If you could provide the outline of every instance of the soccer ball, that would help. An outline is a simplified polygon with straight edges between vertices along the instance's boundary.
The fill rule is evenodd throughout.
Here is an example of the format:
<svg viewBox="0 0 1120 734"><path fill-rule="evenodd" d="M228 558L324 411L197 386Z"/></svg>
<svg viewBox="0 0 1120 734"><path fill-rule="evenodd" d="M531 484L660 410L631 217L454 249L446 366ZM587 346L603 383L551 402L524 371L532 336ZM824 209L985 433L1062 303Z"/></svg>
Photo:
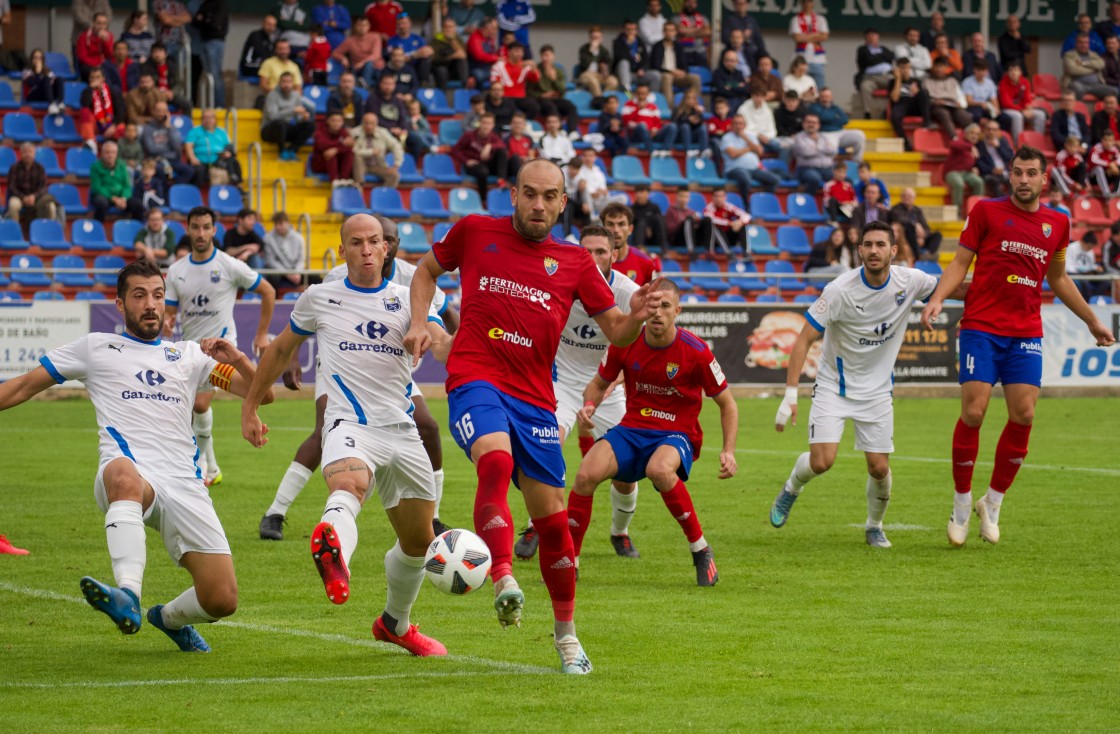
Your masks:
<svg viewBox="0 0 1120 734"><path fill-rule="evenodd" d="M463 595L482 586L489 575L492 560L489 549L483 540L472 532L461 529L453 529L440 534L430 545L425 556L425 569L427 577L440 591L456 595Z"/></svg>

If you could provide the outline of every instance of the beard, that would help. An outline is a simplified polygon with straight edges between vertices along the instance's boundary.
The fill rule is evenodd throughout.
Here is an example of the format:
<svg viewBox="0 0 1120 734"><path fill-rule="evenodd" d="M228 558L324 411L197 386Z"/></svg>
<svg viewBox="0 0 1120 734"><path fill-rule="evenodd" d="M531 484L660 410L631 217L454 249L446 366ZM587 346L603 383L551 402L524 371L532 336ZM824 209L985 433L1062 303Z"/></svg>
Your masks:
<svg viewBox="0 0 1120 734"><path fill-rule="evenodd" d="M139 338L146 341L151 341L157 338L161 332L162 328L162 317L154 324L141 320L146 317L160 316L155 311L148 311L135 318L126 312L124 316L127 331L133 334Z"/></svg>
<svg viewBox="0 0 1120 734"><path fill-rule="evenodd" d="M1032 205L1040 198L1041 190L1036 191L1032 189L1028 193L1024 194L1017 189L1014 192L1014 197L1020 204L1028 206Z"/></svg>
<svg viewBox="0 0 1120 734"><path fill-rule="evenodd" d="M540 223L530 221L530 215L515 211L513 221L516 230L523 236L527 238L538 242L544 240L550 232L555 221L549 222L549 218L547 214L545 216L545 221Z"/></svg>

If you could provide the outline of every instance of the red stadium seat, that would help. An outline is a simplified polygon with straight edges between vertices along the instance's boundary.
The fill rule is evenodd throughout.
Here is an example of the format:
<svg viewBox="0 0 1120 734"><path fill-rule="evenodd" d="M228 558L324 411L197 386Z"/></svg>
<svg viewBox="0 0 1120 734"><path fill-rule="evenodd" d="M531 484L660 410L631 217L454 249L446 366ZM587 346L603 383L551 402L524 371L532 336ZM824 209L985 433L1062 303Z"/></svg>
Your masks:
<svg viewBox="0 0 1120 734"><path fill-rule="evenodd" d="M1053 105L1047 100L1040 98L1035 98L1032 103L1032 107L1041 109L1045 111L1048 119L1052 117L1054 113Z"/></svg>
<svg viewBox="0 0 1120 734"><path fill-rule="evenodd" d="M1072 242L1079 241L1086 233L1090 231L1089 227L1073 226L1071 229L1070 241Z"/></svg>
<svg viewBox="0 0 1120 734"><path fill-rule="evenodd" d="M1049 135L1032 130L1025 130L1020 134L1019 145L1026 145L1034 147L1046 153L1048 158L1052 158L1057 152L1052 140Z"/></svg>
<svg viewBox="0 0 1120 734"><path fill-rule="evenodd" d="M976 203L984 198L979 195L974 195L967 198L964 203L964 216L967 217Z"/></svg>
<svg viewBox="0 0 1120 734"><path fill-rule="evenodd" d="M1033 90L1036 96L1053 101L1059 101L1061 98L1061 87L1056 77L1050 74L1042 73L1036 73L1033 77L1032 82Z"/></svg>
<svg viewBox="0 0 1120 734"><path fill-rule="evenodd" d="M1107 227L1111 225L1112 221L1104 211L1101 200L1091 196L1083 196L1075 200L1071 207L1074 223L1091 227Z"/></svg>
<svg viewBox="0 0 1120 734"><path fill-rule="evenodd" d="M1107 203L1107 214L1112 222L1120 222L1120 198L1110 198Z"/></svg>
<svg viewBox="0 0 1120 734"><path fill-rule="evenodd" d="M1079 100L1074 102L1074 111L1086 117L1087 120L1090 116L1089 107Z"/></svg>
<svg viewBox="0 0 1120 734"><path fill-rule="evenodd" d="M918 129L914 131L913 146L914 150L930 156L935 156L948 157L949 150L943 133L938 130Z"/></svg>

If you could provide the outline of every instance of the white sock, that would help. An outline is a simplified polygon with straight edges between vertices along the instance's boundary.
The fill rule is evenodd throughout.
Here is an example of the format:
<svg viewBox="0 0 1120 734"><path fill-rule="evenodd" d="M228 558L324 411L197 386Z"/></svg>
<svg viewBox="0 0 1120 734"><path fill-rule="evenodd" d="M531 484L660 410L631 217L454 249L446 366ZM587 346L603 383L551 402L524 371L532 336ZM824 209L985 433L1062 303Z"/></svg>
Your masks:
<svg viewBox="0 0 1120 734"><path fill-rule="evenodd" d="M290 507L310 479L312 471L294 460L288 468L278 488L273 502L266 512L266 515L277 515L285 516Z"/></svg>
<svg viewBox="0 0 1120 734"><path fill-rule="evenodd" d="M810 453L806 452L799 455L789 477L788 482L790 492L795 495L799 495L806 484L818 475L812 470L810 462Z"/></svg>
<svg viewBox="0 0 1120 734"><path fill-rule="evenodd" d="M1004 498L1005 494L996 490L989 488L984 497L989 509L989 516L992 522L998 524L1001 505Z"/></svg>
<svg viewBox="0 0 1120 734"><path fill-rule="evenodd" d="M164 626L175 631L191 624L215 622L217 618L209 614L203 609L198 601L195 589L193 585L161 609L161 616Z"/></svg>
<svg viewBox="0 0 1120 734"><path fill-rule="evenodd" d="M555 639L560 639L568 635L575 636L575 628L574 621L566 621L554 620L554 635Z"/></svg>
<svg viewBox="0 0 1120 734"><path fill-rule="evenodd" d="M690 552L698 552L709 546L703 535L698 540L689 544Z"/></svg>
<svg viewBox="0 0 1120 734"><path fill-rule="evenodd" d="M105 515L106 538L117 588L131 590L139 600L141 594L143 577L146 564L146 537L143 522L143 512L141 502L120 500L110 504Z"/></svg>
<svg viewBox="0 0 1120 734"><path fill-rule="evenodd" d="M612 511L611 535L628 535L628 527L637 506L638 491L637 484L633 485L634 489L630 494L623 494L612 484L610 492Z"/></svg>
<svg viewBox="0 0 1120 734"><path fill-rule="evenodd" d="M890 498L892 482L892 475L890 470L883 479L878 480L869 475L866 487L868 513L866 529L882 528L882 523Z"/></svg>
<svg viewBox="0 0 1120 734"><path fill-rule="evenodd" d="M967 524L972 510L972 497L971 492L963 493L954 492L953 520L956 524L961 525Z"/></svg>
<svg viewBox="0 0 1120 734"><path fill-rule="evenodd" d="M213 412L209 407L204 413L194 413L193 425L196 439L204 464L204 471L211 473L216 472L218 468L213 447Z"/></svg>
<svg viewBox="0 0 1120 734"><path fill-rule="evenodd" d="M440 509L440 505L443 495L445 474L443 469L433 470L435 497L434 518L439 518Z"/></svg>
<svg viewBox="0 0 1120 734"><path fill-rule="evenodd" d="M424 577L424 556L414 557L406 555L397 542L386 554L384 560L387 584L387 595L385 611L397 621L396 629L390 631L397 635L403 635L408 631L410 610L419 593Z"/></svg>
<svg viewBox="0 0 1120 734"><path fill-rule="evenodd" d="M358 542L358 531L355 519L361 510L361 503L354 495L346 491L334 491L329 495L321 521L332 524L338 536L343 559L349 569L352 555Z"/></svg>

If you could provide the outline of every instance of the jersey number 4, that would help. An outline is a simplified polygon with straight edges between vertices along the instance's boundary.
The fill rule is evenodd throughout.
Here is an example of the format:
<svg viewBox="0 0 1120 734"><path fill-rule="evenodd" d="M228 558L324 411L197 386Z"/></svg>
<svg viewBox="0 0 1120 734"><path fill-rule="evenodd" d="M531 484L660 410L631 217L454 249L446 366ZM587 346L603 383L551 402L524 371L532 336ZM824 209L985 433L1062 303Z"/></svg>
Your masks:
<svg viewBox="0 0 1120 734"><path fill-rule="evenodd" d="M975 367L975 356L970 354L966 356L966 368L969 374L973 374Z"/></svg>

